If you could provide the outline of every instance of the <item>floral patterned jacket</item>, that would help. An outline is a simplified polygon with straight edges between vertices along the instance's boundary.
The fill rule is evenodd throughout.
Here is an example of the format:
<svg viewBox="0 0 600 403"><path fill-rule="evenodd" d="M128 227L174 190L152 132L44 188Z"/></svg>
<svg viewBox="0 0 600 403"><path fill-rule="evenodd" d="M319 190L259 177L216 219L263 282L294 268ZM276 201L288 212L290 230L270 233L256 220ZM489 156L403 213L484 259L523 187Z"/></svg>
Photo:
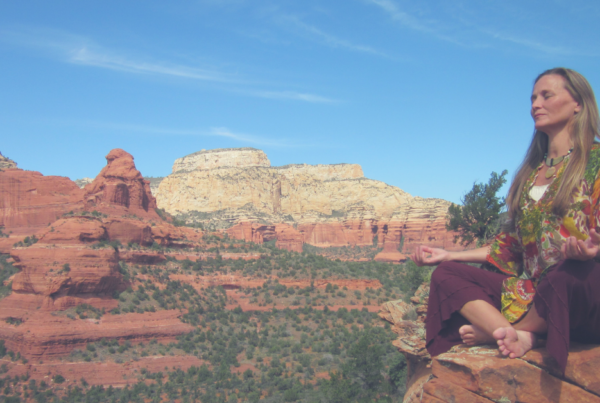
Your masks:
<svg viewBox="0 0 600 403"><path fill-rule="evenodd" d="M600 197L600 145L595 144L592 148L584 176L574 192L567 213L564 217L557 216L551 212L552 202L560 184L564 170L568 163L570 157L565 157L565 162L540 200L536 202L528 193L535 182L540 169L534 170L525 185L519 203L520 210L515 223L516 232L501 232L491 245L487 260L503 272L511 276L504 281L502 293L502 313L512 323L518 321L528 310L533 300L536 287L547 269L562 260L561 246L570 235L583 240L587 239L590 229L600 225L600 209L598 205Z"/></svg>

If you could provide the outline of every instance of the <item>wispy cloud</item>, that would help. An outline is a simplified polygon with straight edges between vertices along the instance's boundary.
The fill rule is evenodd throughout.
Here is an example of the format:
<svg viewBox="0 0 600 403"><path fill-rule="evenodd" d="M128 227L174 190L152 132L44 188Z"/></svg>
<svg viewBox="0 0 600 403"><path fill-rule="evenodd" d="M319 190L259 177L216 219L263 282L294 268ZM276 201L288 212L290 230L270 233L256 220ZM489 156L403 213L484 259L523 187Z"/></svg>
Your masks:
<svg viewBox="0 0 600 403"><path fill-rule="evenodd" d="M54 123L67 126L84 127L90 129L98 129L106 131L110 131L133 135L137 134L141 134L163 136L179 136L202 137L206 136L227 138L245 143L267 146L292 146L288 142L280 140L276 140L234 131L226 127L213 127L201 129L183 129L144 125L106 122L90 121L70 120L66 121L57 119Z"/></svg>
<svg viewBox="0 0 600 403"><path fill-rule="evenodd" d="M511 43L537 51L543 53L550 55L566 55L581 54L578 50L557 46L551 46L532 40L515 36L508 34L481 29L481 31L495 39Z"/></svg>
<svg viewBox="0 0 600 403"><path fill-rule="evenodd" d="M335 103L340 102L334 99L328 98L313 94L293 92L291 91L258 91L253 93L253 95L264 98L273 99L281 99L298 100L315 103Z"/></svg>
<svg viewBox="0 0 600 403"><path fill-rule="evenodd" d="M154 74L179 77L183 78L215 82L224 82L231 83L240 81L228 75L221 72L205 70L186 66L151 62L136 60L132 60L122 56L100 51L85 46L71 52L67 60L68 62L78 64L139 74Z"/></svg>
<svg viewBox="0 0 600 403"><path fill-rule="evenodd" d="M466 45L454 37L446 35L438 29L432 27L432 25L437 24L435 21L428 21L421 19L419 19L401 10L397 4L390 0L364 0L379 7L385 11L393 20L397 21L404 26L410 29L432 35L440 39L462 45Z"/></svg>
<svg viewBox="0 0 600 403"><path fill-rule="evenodd" d="M261 88L257 88L257 80L246 78L239 74L235 74L212 68L206 68L179 64L130 55L104 47L85 37L71 34L56 30L42 29L21 28L10 30L0 30L0 41L23 47L33 48L65 63L81 65L139 75L151 75L184 79L216 84L220 84L219 89L226 91L264 98L299 101L313 103L331 103L335 100L319 95L302 93L285 90L277 90ZM270 85L262 83L262 87Z"/></svg>
<svg viewBox="0 0 600 403"><path fill-rule="evenodd" d="M577 49L551 45L529 38L525 34L519 35L495 30L488 27L484 28L464 17L454 18L450 17L445 19L443 24L437 21L423 18L417 18L401 9L399 5L392 0L363 0L369 3L378 6L387 13L389 17L409 29L434 36L439 39L457 44L461 46L481 48L493 46L492 40L506 42L544 54L551 55L589 55L589 52L583 52Z"/></svg>
<svg viewBox="0 0 600 403"><path fill-rule="evenodd" d="M342 48L354 51L385 57L389 57L387 54L366 45L355 44L349 41L337 37L323 31L315 26L308 24L293 16L280 16L278 20L287 25L291 25L328 46L335 48Z"/></svg>

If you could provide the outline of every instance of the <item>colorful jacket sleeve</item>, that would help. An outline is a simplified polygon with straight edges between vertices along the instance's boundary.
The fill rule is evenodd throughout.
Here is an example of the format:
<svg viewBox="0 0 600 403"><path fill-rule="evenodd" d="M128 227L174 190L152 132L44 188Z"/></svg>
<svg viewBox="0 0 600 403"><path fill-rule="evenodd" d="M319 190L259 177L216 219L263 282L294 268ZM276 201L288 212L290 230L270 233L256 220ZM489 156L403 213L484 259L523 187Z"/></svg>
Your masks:
<svg viewBox="0 0 600 403"><path fill-rule="evenodd" d="M523 258L523 250L516 233L501 232L490 246L489 252L486 258L487 261L492 264L504 273L511 276L516 276L520 275L522 270L521 265Z"/></svg>

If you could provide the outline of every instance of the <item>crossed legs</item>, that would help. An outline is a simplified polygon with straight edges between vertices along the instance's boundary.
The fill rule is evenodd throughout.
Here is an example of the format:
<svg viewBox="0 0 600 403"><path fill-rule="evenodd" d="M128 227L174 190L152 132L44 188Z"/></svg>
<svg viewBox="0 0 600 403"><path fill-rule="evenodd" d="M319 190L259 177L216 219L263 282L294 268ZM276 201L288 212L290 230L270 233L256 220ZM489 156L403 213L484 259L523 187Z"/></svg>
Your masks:
<svg viewBox="0 0 600 403"><path fill-rule="evenodd" d="M498 309L483 300L475 300L466 303L459 312L464 317L472 324L462 326L459 330L462 341L468 345L474 345L490 343L496 341L502 354L513 358L520 357L535 346L536 340L535 333L545 333L547 329L546 321L539 316L534 305L522 320L513 326L509 323Z"/></svg>

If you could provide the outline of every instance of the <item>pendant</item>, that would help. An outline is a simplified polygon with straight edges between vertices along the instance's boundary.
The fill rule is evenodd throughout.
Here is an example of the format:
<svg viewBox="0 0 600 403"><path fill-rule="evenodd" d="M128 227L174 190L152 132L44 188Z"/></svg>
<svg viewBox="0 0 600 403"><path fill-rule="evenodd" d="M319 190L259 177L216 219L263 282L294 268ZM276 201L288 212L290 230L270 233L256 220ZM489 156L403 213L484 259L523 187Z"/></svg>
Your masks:
<svg viewBox="0 0 600 403"><path fill-rule="evenodd" d="M555 175L555 171L556 173L556 168L554 167L549 167L546 173L545 172L545 177L548 179Z"/></svg>

